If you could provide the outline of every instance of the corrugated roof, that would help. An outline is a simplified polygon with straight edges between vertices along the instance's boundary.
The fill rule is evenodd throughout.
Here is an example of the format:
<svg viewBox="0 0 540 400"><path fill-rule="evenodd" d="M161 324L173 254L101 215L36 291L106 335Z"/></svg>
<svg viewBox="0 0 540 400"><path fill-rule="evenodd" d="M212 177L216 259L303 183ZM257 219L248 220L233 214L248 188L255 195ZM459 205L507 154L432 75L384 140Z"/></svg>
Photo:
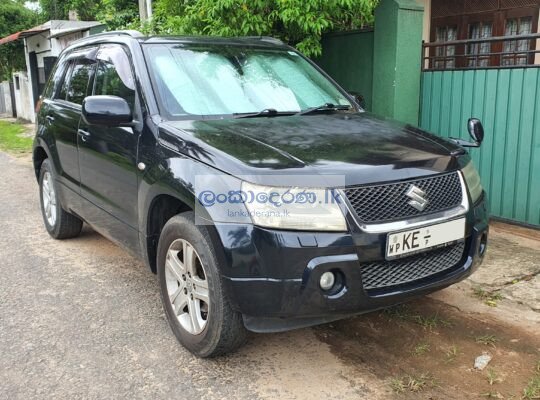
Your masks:
<svg viewBox="0 0 540 400"><path fill-rule="evenodd" d="M0 45L26 37L41 33L48 30L48 28L35 27L28 30L21 31L10 35L1 39L0 40Z"/></svg>
<svg viewBox="0 0 540 400"><path fill-rule="evenodd" d="M57 20L52 20L30 29L14 33L1 39L0 40L0 45L20 39L47 31L51 31L50 37L56 37L80 31L89 29L93 27L102 25L102 23L95 21L79 21Z"/></svg>

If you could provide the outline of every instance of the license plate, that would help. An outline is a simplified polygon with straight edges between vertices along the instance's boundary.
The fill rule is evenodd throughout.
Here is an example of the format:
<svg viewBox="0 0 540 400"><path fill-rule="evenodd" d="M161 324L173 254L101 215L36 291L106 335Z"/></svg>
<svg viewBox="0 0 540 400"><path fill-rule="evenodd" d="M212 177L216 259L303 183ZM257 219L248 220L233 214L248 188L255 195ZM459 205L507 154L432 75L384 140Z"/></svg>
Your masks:
<svg viewBox="0 0 540 400"><path fill-rule="evenodd" d="M430 248L441 247L452 244L464 238L465 232L465 218L460 219L433 225L418 228L395 233L389 233L387 236L386 259L400 258L404 256L422 252Z"/></svg>

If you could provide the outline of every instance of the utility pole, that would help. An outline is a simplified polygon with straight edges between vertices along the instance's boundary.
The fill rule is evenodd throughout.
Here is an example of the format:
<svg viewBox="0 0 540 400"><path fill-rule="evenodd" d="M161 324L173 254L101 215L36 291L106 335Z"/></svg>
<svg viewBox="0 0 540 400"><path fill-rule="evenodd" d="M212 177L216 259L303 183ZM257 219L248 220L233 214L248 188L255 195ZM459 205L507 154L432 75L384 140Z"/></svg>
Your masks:
<svg viewBox="0 0 540 400"><path fill-rule="evenodd" d="M152 0L138 0L140 18L141 22L144 22L151 19L152 15Z"/></svg>

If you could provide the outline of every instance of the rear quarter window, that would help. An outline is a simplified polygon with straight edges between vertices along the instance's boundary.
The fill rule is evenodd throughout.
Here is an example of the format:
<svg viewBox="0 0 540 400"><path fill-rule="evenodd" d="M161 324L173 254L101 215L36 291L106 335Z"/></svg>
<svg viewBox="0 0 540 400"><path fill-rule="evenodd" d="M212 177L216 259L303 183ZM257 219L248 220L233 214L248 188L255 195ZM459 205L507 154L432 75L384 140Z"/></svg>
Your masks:
<svg viewBox="0 0 540 400"><path fill-rule="evenodd" d="M46 87L43 93L43 97L49 99L54 98L60 87L63 82L63 79L69 63L65 61L65 56L56 63L52 71Z"/></svg>

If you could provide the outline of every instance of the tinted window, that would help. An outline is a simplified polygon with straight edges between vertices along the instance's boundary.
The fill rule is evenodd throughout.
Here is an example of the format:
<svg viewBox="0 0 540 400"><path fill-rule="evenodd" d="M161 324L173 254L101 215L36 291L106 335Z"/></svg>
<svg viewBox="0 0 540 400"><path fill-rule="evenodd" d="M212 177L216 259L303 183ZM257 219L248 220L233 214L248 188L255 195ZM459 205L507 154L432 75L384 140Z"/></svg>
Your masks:
<svg viewBox="0 0 540 400"><path fill-rule="evenodd" d="M75 62L72 71L68 90L66 100L78 104L82 104L82 102L87 95L88 84L90 77L92 69L95 66L86 62Z"/></svg>
<svg viewBox="0 0 540 400"><path fill-rule="evenodd" d="M125 99L133 110L135 100L135 86L132 72L130 62L124 50L118 46L108 46L101 49L98 54L98 67L96 73L94 95L111 95L120 97Z"/></svg>
<svg viewBox="0 0 540 400"><path fill-rule="evenodd" d="M61 59L54 67L52 71L51 76L47 84L47 86L44 92L43 97L49 99L54 97L54 95L58 90L62 82L62 78L65 72L66 68L68 64Z"/></svg>
<svg viewBox="0 0 540 400"><path fill-rule="evenodd" d="M66 73L59 76L64 78L62 80L60 77L60 82L57 84L60 86L60 90L55 90L56 94L55 92L54 98L56 99L65 100L66 98L67 90L68 92L69 79L71 75L73 65L70 63L66 63L64 67Z"/></svg>

